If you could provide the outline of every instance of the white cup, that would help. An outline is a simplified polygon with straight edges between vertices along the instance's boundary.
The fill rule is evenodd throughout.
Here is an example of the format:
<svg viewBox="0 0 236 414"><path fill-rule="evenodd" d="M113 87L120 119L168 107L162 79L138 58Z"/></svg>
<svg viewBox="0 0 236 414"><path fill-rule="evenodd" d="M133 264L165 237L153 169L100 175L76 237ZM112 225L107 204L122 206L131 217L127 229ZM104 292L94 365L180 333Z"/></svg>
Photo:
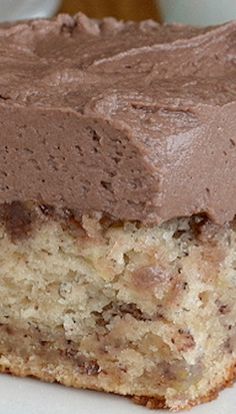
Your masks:
<svg viewBox="0 0 236 414"><path fill-rule="evenodd" d="M231 20L236 19L236 0L156 0L161 14L162 20L166 22L172 22L203 26L223 23Z"/></svg>
<svg viewBox="0 0 236 414"><path fill-rule="evenodd" d="M50 17L54 15L58 11L61 1L62 0L0 0L0 21L11 21L23 19L39 18Z"/></svg>

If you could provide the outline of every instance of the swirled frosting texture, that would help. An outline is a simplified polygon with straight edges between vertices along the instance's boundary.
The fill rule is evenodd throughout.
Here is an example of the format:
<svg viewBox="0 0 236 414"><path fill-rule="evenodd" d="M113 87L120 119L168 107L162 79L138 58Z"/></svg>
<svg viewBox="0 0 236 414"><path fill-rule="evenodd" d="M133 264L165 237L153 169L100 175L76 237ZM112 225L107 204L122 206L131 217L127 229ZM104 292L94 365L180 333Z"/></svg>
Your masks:
<svg viewBox="0 0 236 414"><path fill-rule="evenodd" d="M98 212L116 219L158 223L179 216L188 216L199 213L205 213L215 222L221 224L231 220L236 211L236 23L232 22L222 26L200 29L177 25L161 26L151 21L139 23L123 23L109 18L97 23L80 14L73 18L63 14L53 21L44 20L0 25L0 202L33 200L61 208L71 209L77 216Z"/></svg>

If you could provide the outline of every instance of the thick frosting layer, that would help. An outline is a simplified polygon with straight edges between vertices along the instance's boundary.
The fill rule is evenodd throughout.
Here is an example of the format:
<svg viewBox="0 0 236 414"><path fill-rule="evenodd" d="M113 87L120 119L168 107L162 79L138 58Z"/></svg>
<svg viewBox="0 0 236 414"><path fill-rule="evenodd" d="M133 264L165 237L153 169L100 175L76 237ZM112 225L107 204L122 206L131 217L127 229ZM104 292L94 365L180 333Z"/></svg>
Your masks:
<svg viewBox="0 0 236 414"><path fill-rule="evenodd" d="M90 20L80 13L74 19L64 14L51 21L33 21L0 26L0 202L7 202L31 200L65 209L71 209L77 216L98 212L116 219L150 222L161 222L174 217L205 213L214 221L220 224L232 219L236 211L236 23L232 22L220 27L199 29L177 25L161 26L151 21L139 23L123 23L109 18L99 22Z"/></svg>

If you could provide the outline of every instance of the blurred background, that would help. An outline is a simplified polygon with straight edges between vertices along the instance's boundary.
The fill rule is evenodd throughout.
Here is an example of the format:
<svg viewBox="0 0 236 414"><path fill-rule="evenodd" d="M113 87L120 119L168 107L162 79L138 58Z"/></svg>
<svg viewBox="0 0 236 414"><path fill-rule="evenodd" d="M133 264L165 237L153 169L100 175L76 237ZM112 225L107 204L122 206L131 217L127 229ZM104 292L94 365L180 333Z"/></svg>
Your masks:
<svg viewBox="0 0 236 414"><path fill-rule="evenodd" d="M152 19L160 21L187 23L198 25L206 25L222 23L229 20L236 19L236 0L0 0L0 21L15 20L25 18L33 18L50 17L59 12L66 12L72 14L81 11L91 17L97 18L101 18L105 16L113 16L119 19L130 20L135 20Z"/></svg>
<svg viewBox="0 0 236 414"><path fill-rule="evenodd" d="M50 17L59 12L66 12L72 14L74 14L81 11L91 17L97 18L101 18L105 16L113 16L119 19L130 20L140 20L152 18L153 19L160 19L155 0L0 0L0 21L15 20L21 19Z"/></svg>
<svg viewBox="0 0 236 414"><path fill-rule="evenodd" d="M151 0L85 0L63 0L62 3L61 10L73 14L79 10L83 12L89 16L99 18L106 16L111 15L120 19L131 20L141 20L151 18L160 20L160 16L158 10L156 6L155 1Z"/></svg>
<svg viewBox="0 0 236 414"><path fill-rule="evenodd" d="M211 25L222 23L236 18L236 0L64 0L62 6L62 10L71 13L75 13L79 9L90 16L100 18L109 15L115 16L120 19L124 19L141 20L151 18L160 21L186 23L196 25Z"/></svg>

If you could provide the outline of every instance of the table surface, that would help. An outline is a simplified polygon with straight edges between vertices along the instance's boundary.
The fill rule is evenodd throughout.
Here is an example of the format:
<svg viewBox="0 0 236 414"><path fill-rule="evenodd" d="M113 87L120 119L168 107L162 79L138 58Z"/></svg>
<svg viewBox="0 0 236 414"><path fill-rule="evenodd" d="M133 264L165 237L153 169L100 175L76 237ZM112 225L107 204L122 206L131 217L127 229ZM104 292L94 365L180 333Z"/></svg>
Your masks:
<svg viewBox="0 0 236 414"><path fill-rule="evenodd" d="M154 0L63 0L61 11L73 14L79 11L81 11L91 17L97 18L101 18L105 16L113 16L119 19L130 20L139 20L148 19L152 18L159 21L159 15Z"/></svg>

